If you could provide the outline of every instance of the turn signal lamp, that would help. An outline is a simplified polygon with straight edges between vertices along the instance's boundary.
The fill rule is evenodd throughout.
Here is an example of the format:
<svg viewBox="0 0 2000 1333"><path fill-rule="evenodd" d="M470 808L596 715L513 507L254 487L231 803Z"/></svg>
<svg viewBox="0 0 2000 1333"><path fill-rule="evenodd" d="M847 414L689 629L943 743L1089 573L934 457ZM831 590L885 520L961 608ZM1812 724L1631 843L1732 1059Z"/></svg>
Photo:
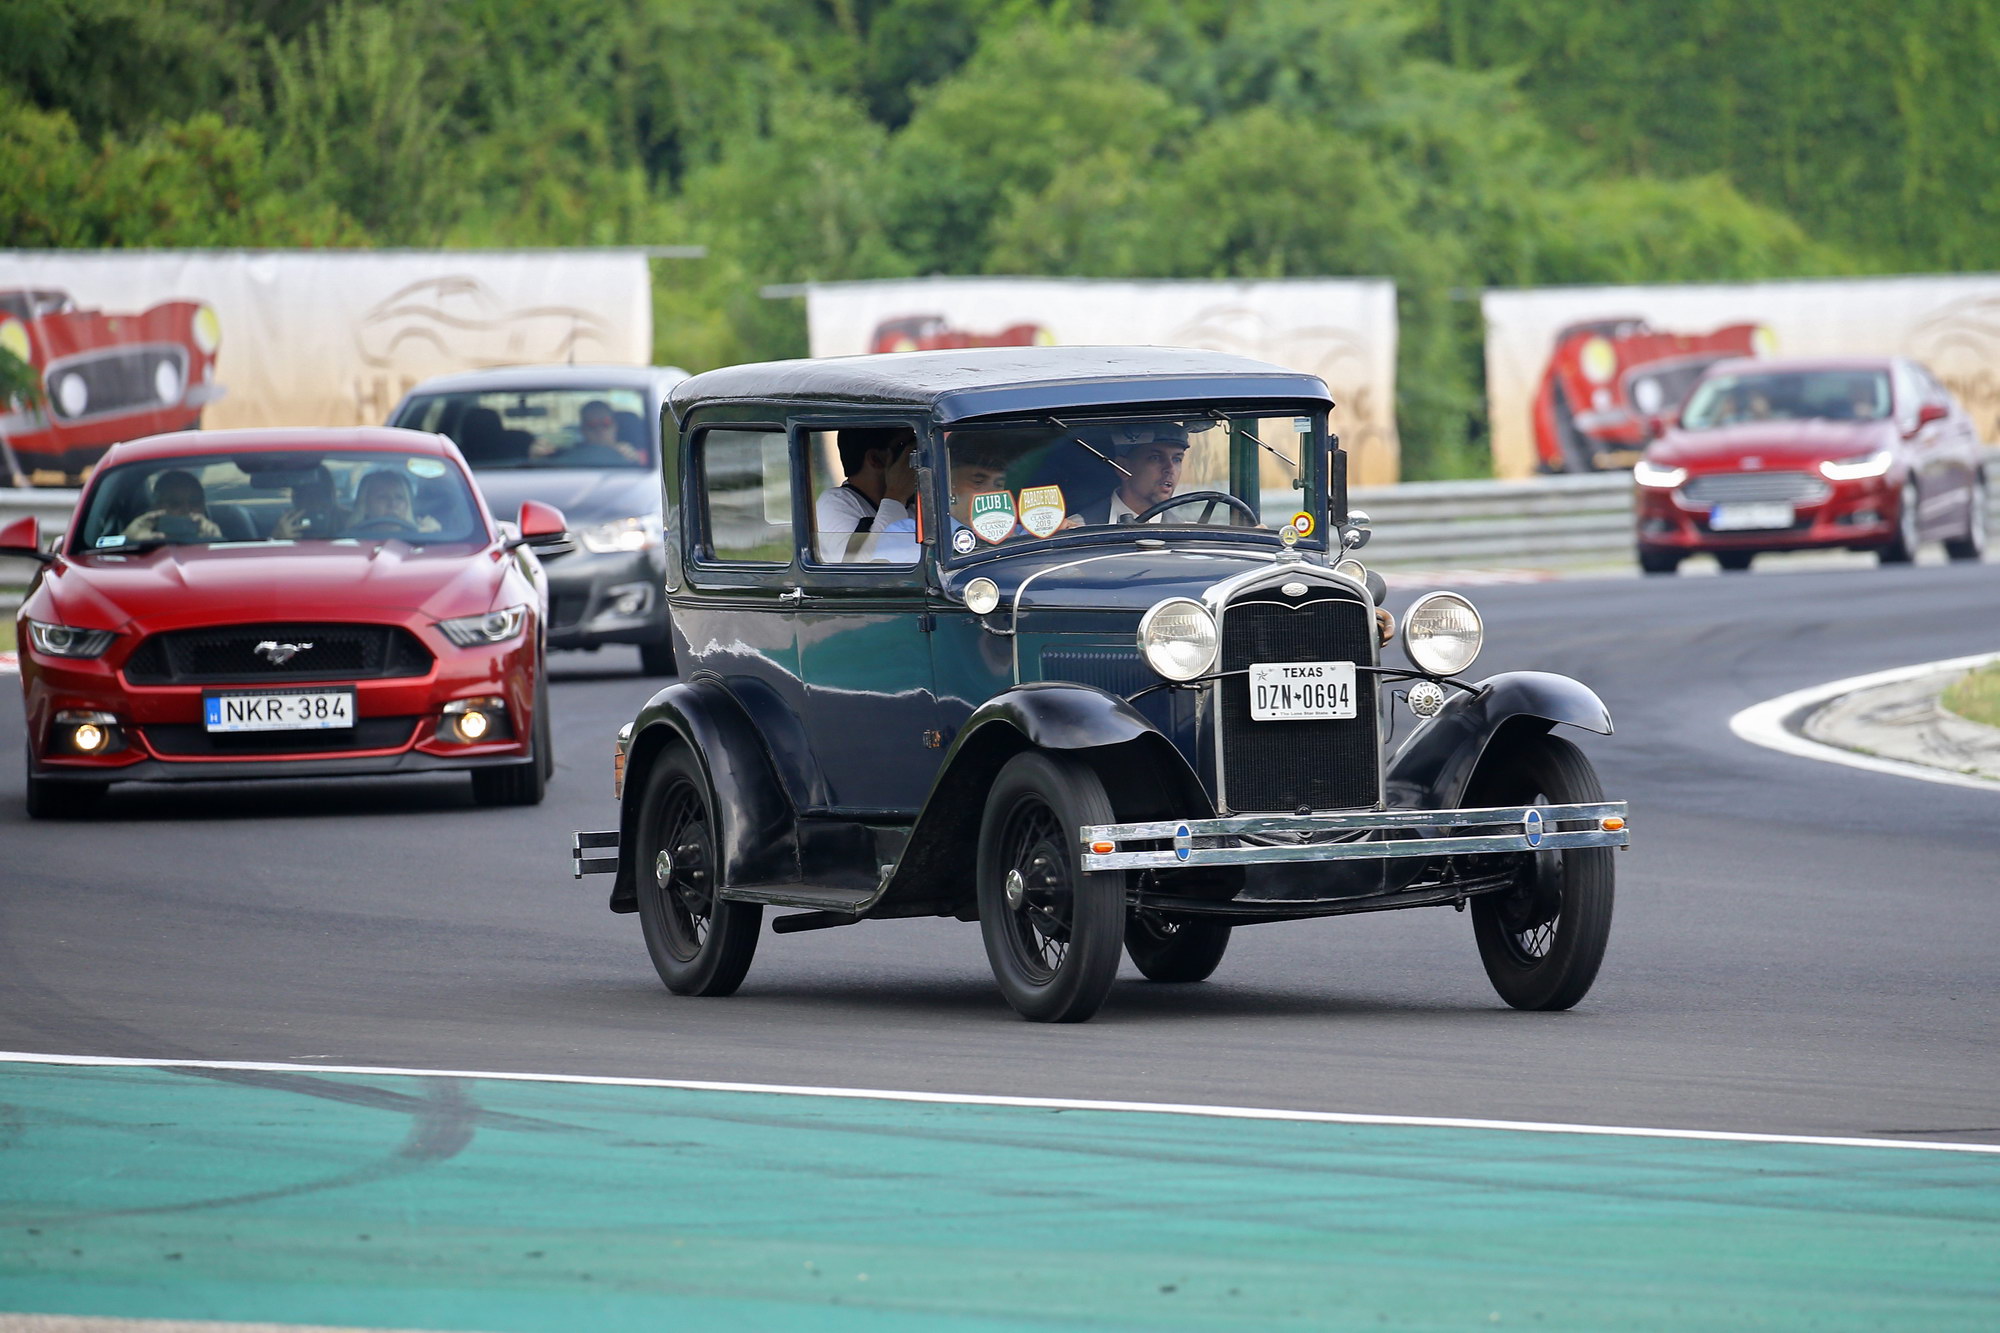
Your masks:
<svg viewBox="0 0 2000 1333"><path fill-rule="evenodd" d="M1110 854L1116 849L1113 842L1100 840L1091 843L1090 849L1093 854L1104 855Z"/></svg>
<svg viewBox="0 0 2000 1333"><path fill-rule="evenodd" d="M1622 831L1626 826L1625 818L1617 816L1608 816L1600 819L1600 826L1603 831L1612 832Z"/></svg>

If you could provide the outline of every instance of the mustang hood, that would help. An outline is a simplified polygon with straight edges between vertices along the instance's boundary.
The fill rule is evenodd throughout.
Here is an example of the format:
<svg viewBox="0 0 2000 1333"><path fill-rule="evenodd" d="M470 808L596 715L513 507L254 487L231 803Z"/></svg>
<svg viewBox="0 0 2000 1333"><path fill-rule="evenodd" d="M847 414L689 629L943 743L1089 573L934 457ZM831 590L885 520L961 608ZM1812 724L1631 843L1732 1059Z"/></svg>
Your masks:
<svg viewBox="0 0 2000 1333"><path fill-rule="evenodd" d="M660 512L662 501L660 478L656 469L530 469L492 470L474 473L475 480L496 520L516 521L522 501L535 500L558 507L572 526Z"/></svg>
<svg viewBox="0 0 2000 1333"><path fill-rule="evenodd" d="M503 571L492 553L468 553L466 547L413 548L393 540L377 546L330 544L239 546L166 546L134 556L92 555L61 570L43 583L64 623L100 628L157 630L176 626L282 620L381 620L417 611L435 620L489 610Z"/></svg>
<svg viewBox="0 0 2000 1333"><path fill-rule="evenodd" d="M1648 460L1664 466L1736 466L1744 457L1759 457L1765 469L1805 466L1862 455L1889 444L1893 438L1893 423L1820 420L1750 422L1699 432L1670 431L1647 451Z"/></svg>

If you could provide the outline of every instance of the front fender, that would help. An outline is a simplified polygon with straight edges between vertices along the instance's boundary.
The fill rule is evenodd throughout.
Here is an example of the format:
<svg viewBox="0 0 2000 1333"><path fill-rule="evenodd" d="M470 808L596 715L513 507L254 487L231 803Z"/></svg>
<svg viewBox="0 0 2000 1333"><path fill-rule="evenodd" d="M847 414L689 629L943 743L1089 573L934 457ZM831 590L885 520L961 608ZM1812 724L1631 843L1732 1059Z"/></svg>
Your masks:
<svg viewBox="0 0 2000 1333"><path fill-rule="evenodd" d="M757 730L739 702L720 684L710 679L672 684L652 696L634 721L620 811L620 859L608 906L615 912L637 911L636 882L640 818L651 769L667 747L680 743L689 747L706 774L713 800L721 884L796 881L799 877L796 819Z"/></svg>
<svg viewBox="0 0 2000 1333"><path fill-rule="evenodd" d="M1419 726L1388 762L1384 798L1390 808L1449 809L1460 805L1474 771L1495 737L1505 728L1527 728L1539 733L1558 725L1570 725L1608 736L1614 730L1607 707L1592 690L1571 678L1548 672L1527 671L1502 673L1483 680L1475 692L1453 694L1437 715Z"/></svg>

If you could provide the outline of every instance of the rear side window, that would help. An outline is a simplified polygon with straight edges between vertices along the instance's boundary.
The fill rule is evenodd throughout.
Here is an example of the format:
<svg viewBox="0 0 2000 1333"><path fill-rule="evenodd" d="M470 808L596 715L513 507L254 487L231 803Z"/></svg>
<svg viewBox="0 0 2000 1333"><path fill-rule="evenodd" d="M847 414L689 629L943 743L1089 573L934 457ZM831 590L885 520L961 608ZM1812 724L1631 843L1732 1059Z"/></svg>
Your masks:
<svg viewBox="0 0 2000 1333"><path fill-rule="evenodd" d="M699 438L697 484L703 501L704 529L703 557L711 561L790 564L794 555L793 508L793 476L788 439L783 432L768 430L709 430Z"/></svg>

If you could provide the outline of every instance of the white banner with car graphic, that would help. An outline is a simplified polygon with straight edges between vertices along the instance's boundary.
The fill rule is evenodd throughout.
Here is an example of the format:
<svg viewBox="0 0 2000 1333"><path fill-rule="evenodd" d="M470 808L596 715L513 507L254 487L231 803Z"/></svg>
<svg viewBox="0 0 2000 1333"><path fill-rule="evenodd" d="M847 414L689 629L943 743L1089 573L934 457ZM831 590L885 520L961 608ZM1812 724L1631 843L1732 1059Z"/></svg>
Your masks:
<svg viewBox="0 0 2000 1333"><path fill-rule="evenodd" d="M1386 279L1294 279L1259 281L1164 280L1144 281L1004 277L938 278L811 284L806 288L810 349L813 356L1001 345L1148 345L1199 348L1254 357L1323 378L1337 403L1332 424L1351 453L1355 484L1384 484L1398 480L1398 446L1394 410L1397 322L1394 284Z"/></svg>
<svg viewBox="0 0 2000 1333"><path fill-rule="evenodd" d="M1495 475L1516 479L1536 472L1629 466L1709 363L1732 356L1906 356L1926 365L1971 412L1984 441L2000 441L2000 274L1985 274L1659 286L1585 287L1492 291L1483 294L1487 390Z"/></svg>
<svg viewBox="0 0 2000 1333"><path fill-rule="evenodd" d="M644 250L510 251L0 251L0 344L36 366L46 398L37 410L16 405L0 418L0 471L76 474L117 440L200 424L211 427L379 424L409 387L434 374L499 365L563 361L646 364L651 356L650 283Z"/></svg>

